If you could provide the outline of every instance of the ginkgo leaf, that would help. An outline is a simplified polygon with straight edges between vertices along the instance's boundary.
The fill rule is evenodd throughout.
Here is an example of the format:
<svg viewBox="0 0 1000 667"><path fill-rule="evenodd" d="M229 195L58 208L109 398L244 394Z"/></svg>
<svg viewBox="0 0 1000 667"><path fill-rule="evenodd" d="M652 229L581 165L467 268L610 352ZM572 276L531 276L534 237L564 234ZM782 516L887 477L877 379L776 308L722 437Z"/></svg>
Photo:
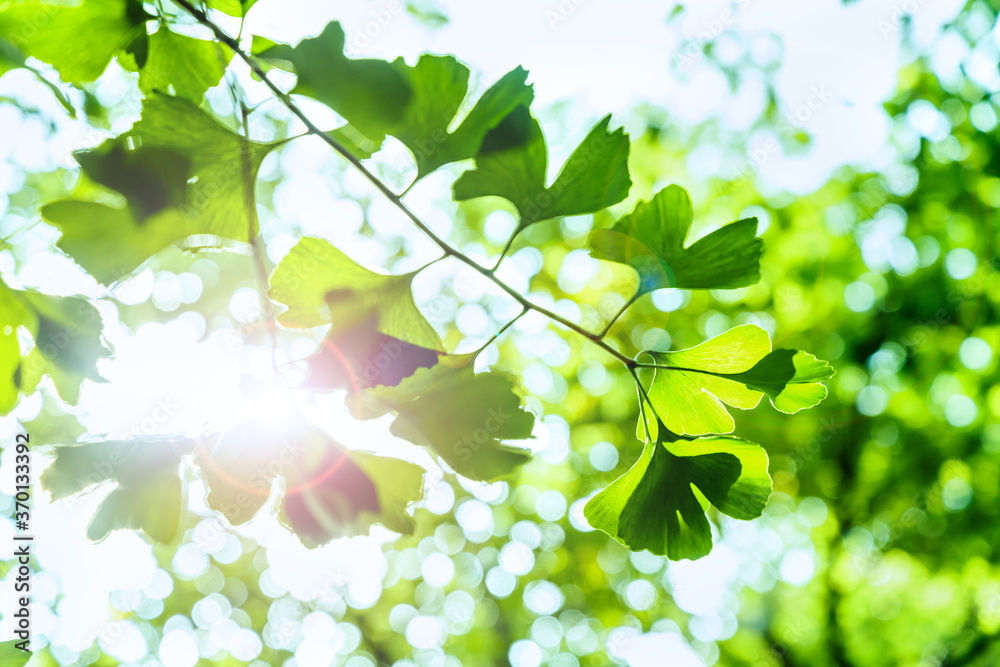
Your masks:
<svg viewBox="0 0 1000 667"><path fill-rule="evenodd" d="M829 363L803 351L784 348L773 351L749 370L731 377L747 386L766 393L777 410L790 414L814 406L827 397L827 388L820 382L833 376L833 370Z"/></svg>
<svg viewBox="0 0 1000 667"><path fill-rule="evenodd" d="M757 218L747 218L722 227L685 248L684 244L693 220L693 209L687 192L678 186L672 185L658 192L649 202L641 202L610 229L593 231L589 240L592 257L630 265L639 275L638 295L667 287L694 289L713 289L736 288L757 283L760 279L759 265L763 242L757 236Z"/></svg>
<svg viewBox="0 0 1000 667"><path fill-rule="evenodd" d="M108 285L129 276L152 256L171 244L198 233L198 227L185 218L179 209L169 208L144 220L137 220L129 209L122 209L96 202L73 200L62 200L42 207L42 218L63 232L56 245L101 283Z"/></svg>
<svg viewBox="0 0 1000 667"><path fill-rule="evenodd" d="M393 125L402 119L405 107L411 96L410 88L402 74L390 62L371 59L350 59L344 54L345 34L339 22L330 22L318 36L302 40L295 47L279 44L257 51L261 58L289 61L295 68L297 83L292 92L309 96L327 105L372 140L379 141Z"/></svg>
<svg viewBox="0 0 1000 667"><path fill-rule="evenodd" d="M712 549L711 531L702 498L730 517L747 520L760 516L771 491L767 455L759 445L735 437L720 436L691 439L674 437L661 425L659 430L663 437L647 442L639 459L626 473L588 501L583 512L591 526L606 533L634 551L645 549L673 560L702 558Z"/></svg>
<svg viewBox="0 0 1000 667"><path fill-rule="evenodd" d="M68 403L75 404L79 400L80 386L84 379L104 381L96 366L97 359L111 355L102 340L102 320L97 309L84 299L76 297L55 297L27 290L17 293L31 313L31 320L26 325L34 341L34 347L22 362L20 369L20 388L23 394L32 393L43 375L50 375L61 398Z"/></svg>
<svg viewBox="0 0 1000 667"><path fill-rule="evenodd" d="M310 373L305 386L316 388L357 390L378 386L396 386L419 369L432 367L438 363L441 353L434 349L418 346L377 331L378 319L374 312L368 319L351 328L335 330L327 334L318 350L306 360Z"/></svg>
<svg viewBox="0 0 1000 667"><path fill-rule="evenodd" d="M85 174L94 181L123 195L127 202L127 206L137 221L144 222L151 216L167 208L183 205L188 181L191 176L191 161L184 155L168 148L148 147L142 146L129 151L125 142L112 140L103 143L94 149L74 152L74 157Z"/></svg>
<svg viewBox="0 0 1000 667"><path fill-rule="evenodd" d="M256 2L256 0L207 0L206 5L208 8L217 10L234 17L243 17Z"/></svg>
<svg viewBox="0 0 1000 667"><path fill-rule="evenodd" d="M23 650L17 646L20 643L27 644L24 640L15 639L1 642L0 643L0 667L22 667L32 658L33 651Z"/></svg>
<svg viewBox="0 0 1000 667"><path fill-rule="evenodd" d="M15 292L9 288L0 279L0 415L5 415L17 404L20 393L20 367L22 359L20 343L18 337L18 328L24 324L28 317L28 311L22 301L16 297Z"/></svg>
<svg viewBox="0 0 1000 667"><path fill-rule="evenodd" d="M232 525L240 525L254 517L267 502L276 479L284 479L284 495L279 513L282 519L308 546L313 547L339 536L364 533L375 522L398 532L412 532L413 524L406 511L408 503L419 499L422 493L422 468L408 462L345 449L307 421L297 410L291 409L285 420L277 421L263 416L246 420L225 431L211 449L200 449L196 460L208 484L208 504L227 518Z"/></svg>
<svg viewBox="0 0 1000 667"><path fill-rule="evenodd" d="M530 457L527 450L505 444L504 440L530 439L534 422L534 415L521 407L520 397L515 393L513 379L503 374L494 372L475 374L471 363L457 369L441 365L428 369L421 369L399 386L399 391L381 392L381 397L399 414L389 429L394 435L430 449L444 460L456 472L471 479L491 481L508 474ZM375 397L381 388L375 388Z"/></svg>
<svg viewBox="0 0 1000 667"><path fill-rule="evenodd" d="M307 236L301 240L276 267L270 279L270 298L288 308L277 319L281 325L294 328L308 328L332 323L331 332L343 331L363 322L373 315L377 317L377 331L414 345L432 349L441 349L441 343L438 334L418 309L413 298L411 285L415 272L398 276L379 274L360 266L326 240Z"/></svg>
<svg viewBox="0 0 1000 667"><path fill-rule="evenodd" d="M264 157L283 142L261 143L248 140L232 131L189 100L158 93L144 100L141 117L122 139L138 147L161 148L179 153L190 161L189 185L182 210L186 218L199 226L203 233L246 242L249 228L256 228L256 220L248 220L248 214L255 216L254 190L257 174Z"/></svg>
<svg viewBox="0 0 1000 667"><path fill-rule="evenodd" d="M196 449L195 441L188 438L158 436L139 439L101 442L55 448L56 460L41 474L42 487L49 491L53 500L67 497L108 481L116 482L117 486L103 501L88 526L87 536L93 540L104 539L112 530L123 529L142 530L158 541L167 543L172 541L177 531L182 504L183 491L179 471L180 458Z"/></svg>
<svg viewBox="0 0 1000 667"><path fill-rule="evenodd" d="M730 433L734 428L734 421L723 404L743 409L755 408L765 392L770 396L775 407L786 412L813 406L825 397L827 391L816 383L833 375L831 366L806 353L789 350L772 351L768 333L756 325L741 325L691 348L668 352L647 352L656 366L654 378L648 392L649 401L658 416L670 431L684 435L699 435L709 433ZM647 415L651 429L655 429L652 415Z"/></svg>
<svg viewBox="0 0 1000 667"><path fill-rule="evenodd" d="M75 153L84 171L92 180L120 193L128 203L124 209L105 203L72 199L55 202L42 207L42 217L62 231L57 245L104 285L125 278L154 254L173 243L195 235L208 235L246 242L257 227L253 188L261 161L278 143L264 144L248 141L225 127L188 100L158 94L144 101L142 117L125 136L109 140L92 150Z"/></svg>
<svg viewBox="0 0 1000 667"><path fill-rule="evenodd" d="M123 49L137 36L144 33L146 21L156 18L146 13L140 0L89 0L74 4L55 4L38 0L29 0L25 2L8 3L0 13L0 33L26 55L34 57L53 66L67 83L81 83L93 81L103 73L116 53Z"/></svg>
<svg viewBox="0 0 1000 667"><path fill-rule="evenodd" d="M101 338L102 321L99 313L95 307L82 298L49 296L30 290L14 290L0 280L0 414L5 414L16 405L19 395L32 393L43 375L50 375L62 400L74 404L78 401L81 382L88 378L95 381L103 381L96 368L96 359L110 355ZM33 346L26 356L22 356L18 333L21 326L30 334Z"/></svg>
<svg viewBox="0 0 1000 667"><path fill-rule="evenodd" d="M475 157L486 135L517 107L529 105L533 98L532 86L526 84L527 72L519 67L511 71L484 93L463 120L453 132L448 131L467 93L470 69L451 56L422 55L415 66L409 66L400 58L392 63L409 84L412 93L402 118L388 131L410 149L416 161L419 179L446 164Z"/></svg>
<svg viewBox="0 0 1000 667"><path fill-rule="evenodd" d="M622 129L608 132L610 116L606 117L595 126L569 157L551 186L546 185L547 149L540 127L526 107L522 106L514 110L495 128L487 134L476 158L476 169L463 174L453 185L455 200L462 200L491 195L503 197L511 202L520 213L519 230L535 222L555 217L592 213L622 201L627 195L631 185L628 169L629 139Z"/></svg>
<svg viewBox="0 0 1000 667"><path fill-rule="evenodd" d="M330 446L323 450L318 461L308 464L302 461L297 462L286 475L286 486L278 516L298 536L305 546L314 548L338 537L365 533L372 524L377 523L400 534L413 534L415 524L405 508L422 497L424 469L408 461Z"/></svg>
<svg viewBox="0 0 1000 667"><path fill-rule="evenodd" d="M175 95L199 103L206 91L219 83L233 55L232 51L217 42L202 40L175 33L162 25L157 31L148 37L148 57L139 72L139 86L141 91L148 95L155 91L170 92L171 86Z"/></svg>

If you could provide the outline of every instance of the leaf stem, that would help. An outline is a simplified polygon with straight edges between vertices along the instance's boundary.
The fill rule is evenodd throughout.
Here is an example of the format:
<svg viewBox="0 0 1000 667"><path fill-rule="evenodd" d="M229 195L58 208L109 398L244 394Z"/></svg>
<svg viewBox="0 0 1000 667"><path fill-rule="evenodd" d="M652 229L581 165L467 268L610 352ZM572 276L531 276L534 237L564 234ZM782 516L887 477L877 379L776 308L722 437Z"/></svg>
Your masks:
<svg viewBox="0 0 1000 667"><path fill-rule="evenodd" d="M501 264L507 255L519 233L521 231L518 227L510 236L502 250L495 264L491 270L494 274L498 270Z"/></svg>
<svg viewBox="0 0 1000 667"><path fill-rule="evenodd" d="M577 333L602 348L629 368L633 368L636 362L604 341L600 335L589 331L552 311L533 303L497 277L492 272L450 245L438 235L418 216L388 186L345 147L314 124L298 106L288 93L284 92L270 79L262 66L255 57L243 51L237 40L228 35L210 19L204 11L196 7L188 0L174 0L176 4L193 16L199 23L211 30L217 39L228 47L249 66L254 73L282 102L289 111L304 124L310 134L317 136L345 159L358 171L418 228L438 246L446 257L452 257L474 269L499 287L524 308L532 310Z"/></svg>
<svg viewBox="0 0 1000 667"><path fill-rule="evenodd" d="M640 294L637 290L636 294L626 301L616 314L615 314L601 331L599 335L602 337L606 336L616 322L625 312L628 308L638 300Z"/></svg>
<svg viewBox="0 0 1000 667"><path fill-rule="evenodd" d="M503 333L513 325L524 315L530 310L526 307L522 307L521 311L513 318L509 321L494 334L491 337L486 343L476 350L476 354L478 354L499 338Z"/></svg>

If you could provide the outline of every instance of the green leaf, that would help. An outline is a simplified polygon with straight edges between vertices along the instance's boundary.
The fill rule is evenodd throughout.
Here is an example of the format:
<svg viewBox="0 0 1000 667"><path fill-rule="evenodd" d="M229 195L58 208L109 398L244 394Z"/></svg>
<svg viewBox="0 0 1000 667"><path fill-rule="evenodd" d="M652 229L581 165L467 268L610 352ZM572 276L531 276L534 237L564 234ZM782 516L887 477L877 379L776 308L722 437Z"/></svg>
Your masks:
<svg viewBox="0 0 1000 667"><path fill-rule="evenodd" d="M155 91L170 92L171 86L175 95L199 103L207 90L219 83L233 55L229 49L216 42L197 39L174 33L164 26L149 36L148 57L139 74L139 87L144 94L149 95Z"/></svg>
<svg viewBox="0 0 1000 667"><path fill-rule="evenodd" d="M707 235L685 249L684 244L693 220L693 209L687 192L678 186L671 185L657 193L650 202L639 202L631 213L620 219L611 229L594 231L590 237L591 253L595 258L627 264L639 273L639 295L667 287L694 289L719 289L740 287L757 283L760 279L759 265L763 242L756 236L757 218L748 218L725 226Z"/></svg>
<svg viewBox="0 0 1000 667"><path fill-rule="evenodd" d="M26 58L15 46L6 39L0 36L0 77L7 72L24 66Z"/></svg>
<svg viewBox="0 0 1000 667"><path fill-rule="evenodd" d="M280 477L286 484L278 516L311 548L339 536L364 533L375 522L397 532L412 533L413 523L406 511L407 504L421 497L423 468L407 462L344 449L292 408L289 419L278 421L263 416L245 421L225 431L211 451L201 450L196 460L209 487L208 505L228 518L231 525L240 525L254 517L268 500L274 481Z"/></svg>
<svg viewBox="0 0 1000 667"><path fill-rule="evenodd" d="M367 533L374 522L401 534L413 534L414 521L406 511L408 505L422 498L424 469L407 461L360 452L344 450L334 445L323 450L318 463L309 466L300 462L293 466L287 477L287 485L277 516L299 536L305 546L314 548L338 537Z"/></svg>
<svg viewBox="0 0 1000 667"><path fill-rule="evenodd" d="M166 95L154 95L144 101L141 118L125 136L125 140L137 146L166 149L182 155L190 161L190 183L187 189L183 214L192 223L197 223L202 232L240 241L248 241L248 228L256 229L254 191L257 174L264 157L283 142L261 143L248 140L223 125L190 101ZM254 220L248 219L248 209Z"/></svg>
<svg viewBox="0 0 1000 667"><path fill-rule="evenodd" d="M15 291L10 289L0 279L0 415L6 415L17 404L20 393L20 369L22 358L17 329L28 320L28 311L24 304L16 295Z"/></svg>
<svg viewBox="0 0 1000 667"><path fill-rule="evenodd" d="M399 414L389 429L394 435L430 449L439 456L456 472L471 479L489 481L507 475L531 456L527 450L507 445L502 440L530 439L535 415L520 407L520 398L514 391L514 379L499 373L474 373L472 363L459 368L440 366L420 369L400 385L397 391L374 389L368 398L380 397Z"/></svg>
<svg viewBox="0 0 1000 667"><path fill-rule="evenodd" d="M526 84L527 72L519 67L511 71L485 92L454 132L448 132L468 91L469 68L450 56L423 55L414 67L409 66L400 58L392 63L409 84L412 94L402 119L388 131L410 149L416 161L419 179L446 164L475 157L486 135L517 107L529 105L533 98L532 86Z"/></svg>
<svg viewBox="0 0 1000 667"><path fill-rule="evenodd" d="M42 487L49 491L53 500L64 498L108 481L117 481L117 486L103 501L88 526L87 533L91 540L101 540L116 529L142 530L157 541L167 543L172 541L178 529L183 493L179 470L180 457L193 452L197 445L191 438L147 437L140 439L112 441L57 447L55 461L41 474Z"/></svg>
<svg viewBox="0 0 1000 667"><path fill-rule="evenodd" d="M99 313L95 307L82 298L49 296L30 290L13 290L0 280L0 414L6 414L16 405L19 395L33 392L43 375L50 375L61 398L68 403L76 403L79 397L80 385L84 379L103 381L96 368L96 360L110 354L101 339L102 321ZM22 356L17 330L23 326L30 335L34 346L26 356Z"/></svg>
<svg viewBox="0 0 1000 667"><path fill-rule="evenodd" d="M7 641L0 642L0 667L21 667L29 661L33 654L31 651L23 651L16 646L23 640L16 639Z"/></svg>
<svg viewBox="0 0 1000 667"><path fill-rule="evenodd" d="M75 153L85 173L96 182L117 191L127 200L125 209L94 201L65 200L42 206L42 217L63 232L56 244L98 280L106 285L127 276L154 254L173 243L194 235L209 235L247 243L258 227L253 199L256 176L264 156L281 142L265 144L248 141L225 127L188 100L156 94L144 102L142 117L127 135L108 141L92 150ZM212 239L202 240L201 246L219 243Z"/></svg>
<svg viewBox="0 0 1000 667"><path fill-rule="evenodd" d="M297 46L277 45L259 52L262 58L288 61L294 66L298 79L292 92L309 96L327 105L374 142L380 140L393 125L400 121L411 93L403 75L389 62L370 59L350 59L344 54L345 38L344 32L339 22L330 22L317 37L302 40Z"/></svg>
<svg viewBox="0 0 1000 667"><path fill-rule="evenodd" d="M829 363L818 359L807 352L784 348L773 351L748 371L735 375L733 379L767 394L776 409L789 414L815 406L827 396L827 388L820 382L833 376L833 370Z"/></svg>
<svg viewBox="0 0 1000 667"><path fill-rule="evenodd" d="M111 355L102 341L102 320L98 310L86 300L76 297L55 297L31 291L17 293L33 315L33 321L27 326L36 345L20 365L20 386L22 393L28 394L34 390L43 375L51 377L60 396L68 404L78 403L81 383L84 379L103 381L96 367L97 359Z"/></svg>
<svg viewBox="0 0 1000 667"><path fill-rule="evenodd" d="M757 405L764 393L768 394L776 408L786 412L793 412L816 404L826 396L826 389L816 383L833 375L831 367L806 353L789 350L772 351L768 333L756 325L741 325L691 348L668 352L647 352L657 366L648 394L649 400L656 413L670 431L685 435L732 432L735 424L723 403L742 409L750 409ZM655 431L656 424L652 415L647 415L650 429Z"/></svg>
<svg viewBox="0 0 1000 667"><path fill-rule="evenodd" d="M758 445L735 437L719 436L693 439L675 438L661 426L660 433L667 437L647 442L639 459L627 472L590 500L585 506L584 513L590 525L608 534L632 550L646 549L674 560L700 558L710 553L712 545L711 529L698 493L721 512L736 519L749 520L761 515L771 490L766 452Z"/></svg>
<svg viewBox="0 0 1000 667"><path fill-rule="evenodd" d="M206 4L208 8L217 10L234 17L243 17L256 2L258 0L208 0Z"/></svg>
<svg viewBox="0 0 1000 667"><path fill-rule="evenodd" d="M520 215L519 230L535 222L555 217L592 213L621 201L627 196L631 183L628 171L629 139L622 129L608 132L609 115L595 126L570 156L551 187L546 187L547 149L538 123L525 107L521 106L507 116L503 122L487 134L476 158L476 169L462 174L453 187L455 199L461 200L490 195L506 198L516 207Z"/></svg>
<svg viewBox="0 0 1000 667"><path fill-rule="evenodd" d="M197 233L198 229L177 209L167 209L143 221L136 220L131 211L89 201L63 200L42 207L42 218L63 232L56 244L97 280L106 285L127 277L153 255L169 245Z"/></svg>
<svg viewBox="0 0 1000 667"><path fill-rule="evenodd" d="M421 368L432 367L437 364L441 355L437 350L418 346L377 331L378 317L373 313L366 320L351 328L334 330L327 334L318 350L306 360L310 373L305 385L312 388L341 389L357 392L363 389L378 386L395 386Z"/></svg>
<svg viewBox="0 0 1000 667"><path fill-rule="evenodd" d="M8 4L0 14L0 33L21 51L53 66L67 83L81 83L93 81L103 73L114 56L144 30L144 23L153 17L146 13L138 0L89 0L73 5L33 1Z"/></svg>
<svg viewBox="0 0 1000 667"><path fill-rule="evenodd" d="M373 315L377 317L377 331L424 348L441 349L440 337L417 308L412 296L411 285L415 272L398 276L378 274L360 266L327 241L311 236L302 239L276 267L270 279L270 298L288 308L277 319L284 327L307 328L332 323L331 332L343 331L363 322Z"/></svg>
<svg viewBox="0 0 1000 667"><path fill-rule="evenodd" d="M151 216L167 208L183 205L188 180L191 174L191 162L186 156L171 149L152 147L140 147L129 151L125 142L112 140L103 143L94 149L74 152L74 156L84 173L93 181L120 193L126 198L128 206L136 220L143 222Z"/></svg>
<svg viewBox="0 0 1000 667"><path fill-rule="evenodd" d="M350 125L345 125L326 133L358 159L366 159L370 157L381 147L381 140L375 141L367 138L359 131Z"/></svg>

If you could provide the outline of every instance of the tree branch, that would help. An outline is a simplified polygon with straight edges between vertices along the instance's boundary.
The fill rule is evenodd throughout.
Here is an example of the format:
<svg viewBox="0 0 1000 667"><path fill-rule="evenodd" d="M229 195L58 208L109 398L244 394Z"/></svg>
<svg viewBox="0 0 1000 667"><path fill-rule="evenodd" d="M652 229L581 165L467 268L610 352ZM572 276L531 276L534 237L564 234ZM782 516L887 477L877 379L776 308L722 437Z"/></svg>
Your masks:
<svg viewBox="0 0 1000 667"><path fill-rule="evenodd" d="M497 277L488 269L454 248L441 238L425 223L383 182L355 156L335 139L324 132L309 119L289 95L280 89L269 77L257 59L243 51L237 40L228 35L211 20L204 11L194 6L187 0L174 0L176 4L185 10L202 25L212 31L216 38L240 57L291 113L303 123L310 134L317 136L345 159L358 171L418 228L438 246L446 257L452 257L472 268L498 286L524 308L535 311L584 337L610 354L630 369L636 364L633 360L602 340L602 336L587 330L552 311L533 303Z"/></svg>

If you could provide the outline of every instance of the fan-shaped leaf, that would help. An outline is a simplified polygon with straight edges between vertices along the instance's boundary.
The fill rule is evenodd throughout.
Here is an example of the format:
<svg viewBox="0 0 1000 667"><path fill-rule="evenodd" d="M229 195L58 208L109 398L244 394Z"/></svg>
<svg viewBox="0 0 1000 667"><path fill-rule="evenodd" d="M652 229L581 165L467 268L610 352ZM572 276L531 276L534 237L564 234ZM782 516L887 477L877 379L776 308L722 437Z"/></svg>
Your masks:
<svg viewBox="0 0 1000 667"><path fill-rule="evenodd" d="M628 171L629 139L622 129L608 132L610 116L606 117L595 126L566 161L553 184L546 187L547 150L541 129L526 107L521 106L508 115L503 122L487 134L476 158L476 169L463 174L454 184L454 196L458 201L491 195L506 198L518 209L520 217L518 230L535 222L555 217L591 213L619 202L627 196L631 183Z"/></svg>
<svg viewBox="0 0 1000 667"><path fill-rule="evenodd" d="M748 218L725 226L700 239L688 247L683 246L694 217L691 202L686 190L672 184L658 193L648 202L639 202L631 213L620 219L611 229L594 231L590 237L591 254L596 258L627 264L639 273L639 295L667 287L695 289L713 289L734 288L754 284L760 280L759 262L763 243L756 236L757 218Z"/></svg>
<svg viewBox="0 0 1000 667"><path fill-rule="evenodd" d="M705 499L723 513L734 518L746 520L760 516L771 490L766 453L760 446L734 437L677 438L660 426L661 439L647 442L638 461L623 475L589 501L583 510L590 525L607 533L632 550L646 549L674 560L702 558L712 549L711 531L703 503Z"/></svg>

